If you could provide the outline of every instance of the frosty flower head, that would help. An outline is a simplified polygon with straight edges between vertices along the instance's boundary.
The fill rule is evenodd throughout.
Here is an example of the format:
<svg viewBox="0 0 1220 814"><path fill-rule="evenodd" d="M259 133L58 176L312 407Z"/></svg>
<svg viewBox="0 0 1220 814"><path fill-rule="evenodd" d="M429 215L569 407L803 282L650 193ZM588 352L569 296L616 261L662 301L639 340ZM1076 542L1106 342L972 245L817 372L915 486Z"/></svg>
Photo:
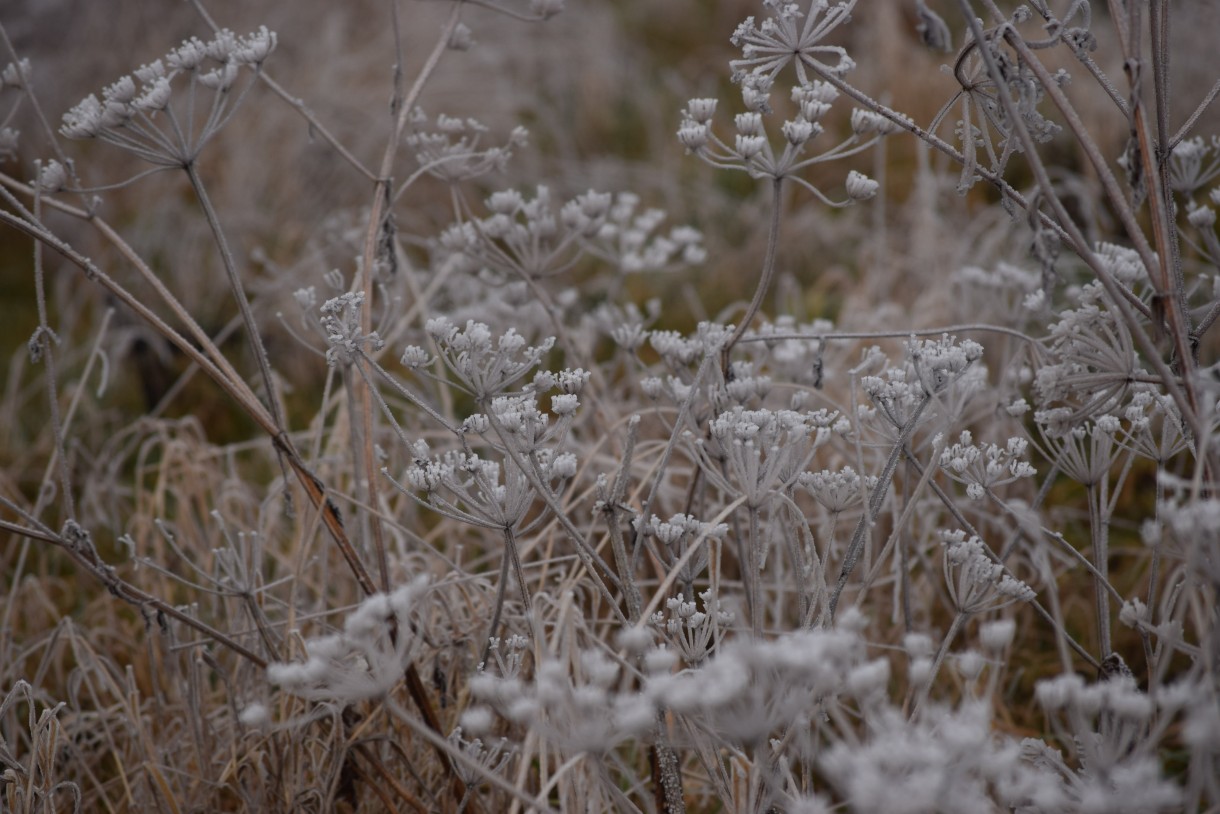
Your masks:
<svg viewBox="0 0 1220 814"><path fill-rule="evenodd" d="M238 38L231 52L232 60L238 64L258 66L264 62L277 45L277 35L273 32L269 31L266 26L261 26L258 30L244 37Z"/></svg>
<svg viewBox="0 0 1220 814"><path fill-rule="evenodd" d="M1034 421L1052 458L1067 476L1083 484L1090 485L1098 482L1107 475L1118 449L1118 439L1116 435L1121 425L1115 416L1103 415L1092 421L1081 421L1076 418L1074 412L1066 407L1034 412Z"/></svg>
<svg viewBox="0 0 1220 814"><path fill-rule="evenodd" d="M1035 392L1044 404L1063 402L1078 405L1071 416L1074 422L1115 409L1134 384L1145 372L1140 366L1133 338L1125 322L1111 307L1100 283L1091 283L1079 288L1078 307L1062 310L1050 328L1052 338L1048 363L1038 369L1035 379ZM1100 244L1098 256L1117 277L1134 281L1143 274L1137 258L1127 250L1108 244Z"/></svg>
<svg viewBox="0 0 1220 814"><path fill-rule="evenodd" d="M497 461L464 451L449 451L437 457L428 457L425 444L406 471L406 482L410 488L424 493L424 501L439 513L462 522L493 529L511 528L525 516L536 496L536 492L526 475L513 465L503 466ZM543 480L565 479L575 472L576 460L570 453L555 455L546 450L537 455ZM544 417L539 414L537 419L543 423Z"/></svg>
<svg viewBox="0 0 1220 814"><path fill-rule="evenodd" d="M1060 740L1074 745L1081 768L1073 773L1058 754L1043 748L1039 757L1071 780L1071 795L1086 801L1091 810L1124 811L1157 811L1180 810L1180 789L1161 774L1155 752L1149 749L1148 727L1159 704L1164 727L1185 701L1200 710L1186 725L1198 722L1210 728L1214 739L1216 715L1214 697L1204 700L1188 685L1165 685L1154 700L1140 690L1129 672L1089 684L1073 673L1038 682L1034 693L1060 735ZM1061 810L1079 809L1074 806L1063 806Z"/></svg>
<svg viewBox="0 0 1220 814"><path fill-rule="evenodd" d="M798 105L803 116L811 121L816 121L828 111L830 105L841 95L834 85L822 80L813 81L794 86L791 92L792 101Z"/></svg>
<svg viewBox="0 0 1220 814"><path fill-rule="evenodd" d="M1198 205L1191 203L1187 209L1187 220L1193 226L1201 231L1205 231L1213 229L1216 223L1217 219L1215 210L1209 206L1203 205Z"/></svg>
<svg viewBox="0 0 1220 814"><path fill-rule="evenodd" d="M943 559L946 584L955 608L961 613L972 614L1000 608L1018 601L1031 601L1035 596L1035 591L1006 572L1004 566L992 559L982 541L976 536L967 537L963 531L943 532L944 555Z"/></svg>
<svg viewBox="0 0 1220 814"><path fill-rule="evenodd" d="M744 361L732 362L730 369L730 375L723 386L723 394L734 404L744 406L750 403L764 399L771 388L771 377L763 375L755 375L752 364Z"/></svg>
<svg viewBox="0 0 1220 814"><path fill-rule="evenodd" d="M429 130L427 119L421 110L415 109L412 120L415 129L405 137L406 144L414 150L416 160L427 173L439 179L454 183L479 177L493 171L502 171L516 149L526 145L529 133L522 127L515 128L504 143L491 146L482 145L488 129L476 119L451 117L444 114L438 115Z"/></svg>
<svg viewBox="0 0 1220 814"><path fill-rule="evenodd" d="M374 594L364 601L347 619L341 632L307 640L307 659L302 662L274 663L267 668L268 679L292 694L301 697L344 705L385 694L401 681L415 649L416 637L412 632L411 617L426 591L427 579L421 577L389 594Z"/></svg>
<svg viewBox="0 0 1220 814"><path fill-rule="evenodd" d="M641 524L638 519L634 521L637 528L654 537L662 544L661 553L671 564L685 560L678 573L678 578L683 585L689 588L707 566L710 557L709 540L722 540L728 532L728 525L723 523L717 524L705 523L690 515L679 513L664 521L653 514L646 525ZM690 549L697 546L696 550L691 554Z"/></svg>
<svg viewBox="0 0 1220 814"><path fill-rule="evenodd" d="M875 196L879 188L879 182L869 178L858 171L852 170L848 175L846 182L846 190L849 198L853 201L860 201L867 200Z"/></svg>
<svg viewBox="0 0 1220 814"><path fill-rule="evenodd" d="M27 59L21 59L15 62L8 63L0 73L0 90L27 88L32 72L31 62Z"/></svg>
<svg viewBox="0 0 1220 814"><path fill-rule="evenodd" d="M792 147L801 147L808 141L822 131L821 126L801 118L784 122L781 130L785 138Z"/></svg>
<svg viewBox="0 0 1220 814"><path fill-rule="evenodd" d="M626 739L639 736L654 728L657 712L654 702L645 695L620 688L620 666L599 650L585 650L580 653L576 665L547 659L539 665L531 683L517 679L498 679L484 673L471 681L470 690L475 699L490 706L510 721L526 727L569 755L584 753L602 754Z"/></svg>
<svg viewBox="0 0 1220 814"><path fill-rule="evenodd" d="M555 415L563 417L572 415L579 405L579 400L577 396L573 394L559 394L552 397L552 411Z"/></svg>
<svg viewBox="0 0 1220 814"><path fill-rule="evenodd" d="M490 714L486 708L473 707L463 717L463 726L458 726L450 733L448 740L451 747L465 755L471 763L453 760L453 768L456 773L468 787L475 787L484 780L487 775L502 773L515 754L516 749L510 745L506 738L499 738L485 743L479 736L469 739L464 736L463 729L474 730L475 735L490 728Z"/></svg>
<svg viewBox="0 0 1220 814"><path fill-rule="evenodd" d="M843 0L832 7L824 0L815 0L806 16L794 3L769 2L765 4L775 16L758 25L750 17L740 27L732 40L742 48L746 58L732 61L734 81L740 84L745 112L735 115L733 138L722 138L713 131L712 120L717 107L714 99L699 98L688 101L677 135L686 150L715 167L743 171L755 178L794 179L827 205L839 207L870 198L877 193L878 183L853 170L846 179L847 200L835 201L797 175L805 167L859 153L876 139L896 128L893 122L874 113L855 116L852 135L839 144L813 152L812 146L825 129L821 122L840 92L826 79L846 71L852 64L841 47L817 44L824 35L847 18L856 0ZM776 76L789 61L795 61L798 82L789 91L796 114L768 133L764 117L773 112L770 101ZM832 67L818 60L832 54L838 62ZM783 140L771 143L776 128Z"/></svg>
<svg viewBox="0 0 1220 814"><path fill-rule="evenodd" d="M548 417L539 410L535 398L530 394L510 396L500 396L493 399L490 406L490 414L507 437L524 451L532 451L546 436Z"/></svg>
<svg viewBox="0 0 1220 814"><path fill-rule="evenodd" d="M920 386L909 381L908 371L903 368L891 367L881 371L881 375L872 375L860 377L860 386L884 418L894 427L900 428L905 426L915 415L925 399L925 394Z"/></svg>
<svg viewBox="0 0 1220 814"><path fill-rule="evenodd" d="M1208 142L1200 136L1179 141L1170 154L1169 167L1170 186L1175 191L1188 196L1220 175L1220 137L1213 136Z"/></svg>
<svg viewBox="0 0 1220 814"><path fill-rule="evenodd" d="M697 537L713 537L721 540L727 532L729 527L723 523L715 525L702 522L696 518L685 514L674 514L667 522L654 515L649 520L647 531L658 539L666 548L680 549L683 543L691 541Z"/></svg>
<svg viewBox="0 0 1220 814"><path fill-rule="evenodd" d="M855 107L852 112L851 123L852 130L857 136L882 135L888 135L901 129L898 124L876 112Z"/></svg>
<svg viewBox="0 0 1220 814"><path fill-rule="evenodd" d="M170 100L171 88L168 77L161 76L146 85L138 96L131 100L131 105L138 110L148 112L153 112L165 110Z"/></svg>
<svg viewBox="0 0 1220 814"><path fill-rule="evenodd" d="M205 145L232 116L233 109L246 94L234 98L231 93L243 66L257 71L276 46L276 35L264 26L249 35L239 37L224 29L207 42L193 38L150 63L104 87L102 100L91 94L63 115L61 134L72 139L97 138L125 150L156 166L185 167L195 160ZM174 106L176 85L187 84L185 96L192 115L179 116ZM206 114L196 115L197 96L206 90L211 92Z"/></svg>
<svg viewBox="0 0 1220 814"><path fill-rule="evenodd" d="M1095 252L1099 261L1117 280L1130 287L1147 278L1147 274L1140 256L1135 250L1112 243L1098 242L1095 246Z"/></svg>
<svg viewBox="0 0 1220 814"><path fill-rule="evenodd" d="M675 674L654 675L649 678L644 691L660 705L680 716L687 716L731 743L755 744L780 727L787 726L803 716L815 714L819 701L839 693L871 694L876 686L877 672L856 673L857 669L867 664L865 645L853 631L840 628L808 631L786 635L774 640L734 639L721 644L714 655L699 667Z"/></svg>
<svg viewBox="0 0 1220 814"><path fill-rule="evenodd" d="M472 320L468 321L463 329L444 316L430 319L425 323L425 330L438 345L440 357L471 395L480 401L486 400L510 387L538 365L554 344L554 337L549 337L537 346L529 346L524 338L511 328L494 341L490 328L486 324ZM422 360L423 349L409 349L404 355L415 361Z"/></svg>
<svg viewBox="0 0 1220 814"><path fill-rule="evenodd" d="M839 93L833 86L820 82L816 82L809 85L793 87L791 94L792 101L797 105L799 112L798 120L817 124L830 111L832 103ZM821 132L820 125L817 132Z"/></svg>
<svg viewBox="0 0 1220 814"><path fill-rule="evenodd" d="M56 192L64 188L67 182L67 172L61 163L52 159L41 165L38 170L37 185L45 192Z"/></svg>
<svg viewBox="0 0 1220 814"><path fill-rule="evenodd" d="M713 131L711 123L693 117L710 115L709 106L693 104L704 100L693 100L685 112L678 134L679 140L688 151L716 168L744 171L754 178L793 179L828 206L839 207L872 197L877 191L878 183L853 170L847 177L847 201L835 201L797 175L806 167L857 152L868 144L856 145L861 136L854 134L846 141L811 155L807 153L824 128L818 121L828 112L833 95L816 84L793 90L793 98L799 108L799 114L779 126L782 142L772 146L763 116L771 111L760 92L746 88L748 112L735 115L733 140L723 140Z"/></svg>
<svg viewBox="0 0 1220 814"><path fill-rule="evenodd" d="M326 355L328 365L350 364L369 349L379 350L384 344L376 332L363 334L361 324L361 313L364 294L361 292L344 294L326 301L320 308L322 315L321 323L326 335L326 340L329 346Z"/></svg>
<svg viewBox="0 0 1220 814"><path fill-rule="evenodd" d="M682 123L677 134L680 142L686 149L688 153L698 153L705 149L709 141L710 128L708 124L695 122L686 118Z"/></svg>
<svg viewBox="0 0 1220 814"><path fill-rule="evenodd" d="M1176 557L1186 561L1193 561L1202 579L1220 581L1220 564L1216 555L1220 550L1220 499L1212 498L1189 500L1182 503L1167 505L1168 525L1176 542L1173 550Z"/></svg>
<svg viewBox="0 0 1220 814"><path fill-rule="evenodd" d="M780 0L763 0L768 14L759 24L752 16L740 24L731 38L731 43L741 49L742 58L730 61L734 80L744 85L761 78L771 82L791 63L799 83L803 86L823 73L840 76L853 69L854 63L842 47L824 44L823 40L836 28L849 20L856 0L841 0L832 4L827 0L813 0L807 12L802 12L797 4Z"/></svg>
<svg viewBox="0 0 1220 814"><path fill-rule="evenodd" d="M658 231L666 216L665 212L655 208L639 209L640 198L631 192L600 196L591 191L585 196L580 196L564 207L563 217L574 226L586 251L614 266L624 273L636 273L650 271L666 271L702 263L706 256L700 231L688 226L677 226L664 233ZM569 214L579 210L581 216Z"/></svg>
<svg viewBox="0 0 1220 814"><path fill-rule="evenodd" d="M718 353L731 332L731 327L703 321L697 327L696 334L687 338L675 331L652 331L648 338L649 343L662 357L666 362L676 368L688 366L708 356Z"/></svg>
<svg viewBox="0 0 1220 814"><path fill-rule="evenodd" d="M700 98L689 100L686 112L687 117L694 123L707 125L711 120L717 107L718 100L714 98Z"/></svg>
<svg viewBox="0 0 1220 814"><path fill-rule="evenodd" d="M698 667L706 661L728 633L735 619L734 614L723 607L713 591L709 590L699 593L699 603L692 598L688 601L682 593L666 601L666 611L655 613L649 621L659 629L673 648L689 666Z"/></svg>
<svg viewBox="0 0 1220 814"><path fill-rule="evenodd" d="M1019 311L1021 307L1034 311L1040 311L1045 298L1041 274L1009 263L999 262L994 267L963 266L953 273L952 278L965 295L962 306L980 314L995 314L997 318Z"/></svg>
<svg viewBox="0 0 1220 814"><path fill-rule="evenodd" d="M981 625L979 632L980 640L985 650L994 653L1001 653L1012 643L1016 630L1016 622L1011 619L1000 619Z"/></svg>
<svg viewBox="0 0 1220 814"><path fill-rule="evenodd" d="M401 365L410 369L415 369L430 366L436 360L427 351L417 346L407 346L400 358Z"/></svg>
<svg viewBox="0 0 1220 814"><path fill-rule="evenodd" d="M727 479L719 474L717 468L709 466L706 472L707 476L730 491L745 495L749 505L760 506L774 497L773 491L794 480L813 451L827 441L838 413L824 410L808 413L789 410L749 410L738 407L715 417L709 426L709 431L725 460Z"/></svg>
<svg viewBox="0 0 1220 814"><path fill-rule="evenodd" d="M957 443L944 447L939 462L941 467L950 477L967 486L967 494L973 499L979 499L990 489L1036 474L1034 468L1023 459L1029 444L1024 438L1011 437L1003 448L994 444L974 445L970 431L963 431Z"/></svg>
<svg viewBox="0 0 1220 814"><path fill-rule="evenodd" d="M868 739L844 738L817 754L818 765L831 786L850 802L850 810L865 812L976 812L1002 810L1058 811L1077 810L1067 807L1062 796L1055 793L1063 784L1051 773L1022 762L1020 749L1011 739L996 737L989 703L965 702L955 708L935 708L929 713L911 718L897 709L884 707L869 715Z"/></svg>
<svg viewBox="0 0 1220 814"><path fill-rule="evenodd" d="M578 196L565 204L560 214L566 226L576 232L586 236L592 236L601 228L614 203L614 196L609 193L601 193L590 189L587 193ZM488 200L489 208L504 214L514 214L526 205L523 198L513 190L507 193L498 193ZM507 195L513 204L510 211L496 207L496 195Z"/></svg>
<svg viewBox="0 0 1220 814"><path fill-rule="evenodd" d="M956 337L944 335L938 340L920 340L912 338L905 345L918 379L928 394L940 393L961 376L971 364L981 358L984 349L980 344L971 340L957 341Z"/></svg>
<svg viewBox="0 0 1220 814"><path fill-rule="evenodd" d="M209 55L207 44L195 37L186 40L178 47L170 51L164 58L172 70L183 71L194 71L204 64Z"/></svg>
<svg viewBox="0 0 1220 814"><path fill-rule="evenodd" d="M442 247L465 258L472 267L483 267L521 279L540 279L559 275L571 269L583 254L596 257L627 273L668 270L704 261L701 233L686 226L673 227L667 234L658 230L666 215L661 209L639 209L640 198L632 193L608 194L591 190L568 201L556 212L549 188L539 185L532 199L513 189L495 193L485 201L490 214L452 227L441 237Z"/></svg>
<svg viewBox="0 0 1220 814"><path fill-rule="evenodd" d="M231 60L217 68L199 75L198 80L200 84L219 93L227 93L233 86L238 76L238 62Z"/></svg>
<svg viewBox="0 0 1220 814"><path fill-rule="evenodd" d="M0 127L0 161L14 159L17 155L19 140L19 132L13 128L7 127Z"/></svg>
<svg viewBox="0 0 1220 814"><path fill-rule="evenodd" d="M845 466L841 470L833 471L824 469L818 472L803 472L798 477L798 484L807 491L823 506L832 513L837 514L849 508L862 505L862 488L865 487L871 491L877 485L878 479L875 475L861 478L851 466Z"/></svg>

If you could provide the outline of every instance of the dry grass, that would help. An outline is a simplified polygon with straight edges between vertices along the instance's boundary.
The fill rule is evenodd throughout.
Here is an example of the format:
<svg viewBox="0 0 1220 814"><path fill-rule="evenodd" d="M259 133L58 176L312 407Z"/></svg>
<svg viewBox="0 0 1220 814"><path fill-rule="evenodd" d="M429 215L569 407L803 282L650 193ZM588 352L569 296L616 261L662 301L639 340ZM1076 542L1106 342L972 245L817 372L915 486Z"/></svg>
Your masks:
<svg viewBox="0 0 1220 814"><path fill-rule="evenodd" d="M1063 751L1073 771L1092 756L1076 721L1034 700L1039 681L1080 673L1093 688L1099 661L1116 651L1136 672L1129 699L1186 687L1199 717L1216 698L1215 539L1205 515L1213 506L1215 391L1198 379L1199 444L1155 462L1119 451L1091 497L1114 504L1089 516L1090 493L1037 451L1026 456L1039 470L972 501L937 454L969 428L978 444L1039 435L1033 419L1005 411L1050 356L1047 326L1095 273L1065 247L1051 309L1023 310L1024 289L960 273L1015 264L1037 279L1025 217L1010 219L986 183L958 196L958 165L905 134L806 177L835 198L850 167L884 180L883 195L866 205L829 210L791 182L784 192L774 284L757 322L804 338L736 345L734 382L723 378L714 341L681 360L654 341L632 352L610 338L628 303L662 302L648 328L694 335L699 321L738 322L756 287L773 213L767 183L704 167L673 136L688 98L739 94L727 80L728 36L755 2L582 3L537 26L464 4L475 48L446 54L417 99L429 115L477 116L492 147L523 121L532 135L503 170L456 186L424 175L393 206L393 229L368 226L381 192L329 143L337 141L374 175L395 129L388 107L401 54L400 100L424 68L452 3L225 3L206 6L218 24L243 33L265 23L279 38L264 71L310 109L310 121L261 82L198 162L244 280L286 418L280 436L216 246L185 172L165 172L102 195L98 222L72 214L88 196L47 192L43 255L30 262L30 229L0 229L4 325L0 333L0 762L3 811L759 811L888 810L847 783L873 749L904 743L908 757L951 732L992 733L953 761L991 749L1017 767L1020 737L1041 738ZM485 217L488 193L513 186L531 198L542 183L559 204L589 188L627 192L702 230L708 259L695 270L624 275L588 254L560 274L523 281L456 263L437 241L453 220ZM33 92L50 119L190 34L211 36L196 7L32 3L0 19L18 54L34 63ZM712 428L736 403L749 410L835 410L847 424L810 431L808 473L850 467L884 479L874 518L860 495L833 512L789 472L757 502L732 468L734 445ZM957 87L915 35L913 6L865 0L834 39L857 58L852 83L925 125ZM926 419L904 428L860 411L887 366L916 376L902 333L966 323L1004 328L968 331L986 353L931 394ZM439 355L455 341L425 325L439 314L557 344L510 385L472 393L458 363L409 368L398 361L408 344ZM1180 788L1180 803L1216 811L1215 746L1166 706L1112 760L1116 770L1160 765L1145 789ZM945 578L943 531L975 532L1038 600L964 611ZM496 526L474 495L420 487L421 464L446 452L492 459L527 492L518 515ZM1044 148L1071 211L1089 237L1131 244L1074 139L1062 135ZM570 421L544 382L535 391L550 437L523 445L493 397L533 381L534 368L590 372ZM710 618L715 599L734 615L706 651L666 666L682 637L652 617L692 588ZM28 166L52 154L27 99L15 107L24 163L3 165L9 227L33 201ZM784 648L824 648L839 682L793 712L783 705ZM84 183L98 186L130 177L146 166L103 143L64 143ZM682 513L727 528L696 533L689 581L680 554L630 523ZM1183 267L1194 320L1207 311L1216 259L1181 219ZM1068 88L1107 158L1122 151L1113 108L1082 79ZM302 664L347 623L347 659L307 681L268 679L268 664ZM25 344L38 325L36 269L45 276L48 324L60 339L33 365ZM1174 64L1177 98L1199 99L1218 71ZM321 323L317 306L371 281L363 306ZM717 708L717 667L733 658L750 681ZM1189 47L1209 9L1175 8L1175 44ZM1140 630L1119 623L1120 602L1151 597L1152 613ZM99 285L49 246L62 239L112 282ZM384 604L368 640L353 626L376 591ZM574 453L574 469L540 492L552 455ZM1118 77L1109 22L1097 21L1103 69ZM860 554L839 601L837 626L829 599L844 560ZM846 99L823 122L830 135L852 132ZM1030 166L1018 157L1003 177L1031 196ZM1011 645L987 645L988 623L1016 621ZM1109 589L1110 645L1093 596L1098 584ZM391 170L399 184L417 168L402 144ZM701 699L680 696L682 668L704 681ZM1141 349L1150 393L1171 385ZM1162 549L1141 542L1141 525L1156 517ZM1204 334L1196 370L1213 363L1214 339ZM1142 320L1167 361L1171 339ZM764 462L802 443L785 434ZM488 423L455 432L474 413ZM326 339L343 327L354 346ZM136 305L167 320L155 328Z"/></svg>

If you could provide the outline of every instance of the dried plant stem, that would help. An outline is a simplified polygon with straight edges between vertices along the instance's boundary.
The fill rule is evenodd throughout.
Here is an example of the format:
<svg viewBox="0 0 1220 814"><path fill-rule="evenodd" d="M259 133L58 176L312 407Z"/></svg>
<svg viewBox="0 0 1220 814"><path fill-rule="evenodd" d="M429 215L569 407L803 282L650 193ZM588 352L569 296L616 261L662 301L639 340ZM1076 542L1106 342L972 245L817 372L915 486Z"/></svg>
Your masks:
<svg viewBox="0 0 1220 814"><path fill-rule="evenodd" d="M273 445L281 452L315 508L319 511L323 522L364 592L371 595L376 590L360 558L350 543L338 510L328 496L326 487L301 459L287 433L277 426L272 416L241 379L228 373L233 369L225 363L223 370L211 357L221 355L206 334L196 325L195 336L203 338L205 348L211 347L213 352L206 354L189 342L140 300L106 274L91 261L39 224L19 217L5 210L0 210L0 221L36 238L82 270L88 279L95 281L148 322L150 326L193 361L239 404L249 417L272 438Z"/></svg>
<svg viewBox="0 0 1220 814"><path fill-rule="evenodd" d="M480 663L486 665L491 651L491 641L498 636L499 627L507 590L507 585L510 578L510 559L507 548L501 556L501 565L495 593L492 617L488 625L487 633L482 637L483 647L480 658ZM521 584L523 597L528 597L526 585L521 581L518 570L518 580ZM511 558L520 569L520 557ZM510 533L506 530L505 534Z"/></svg>
<svg viewBox="0 0 1220 814"><path fill-rule="evenodd" d="M950 647L962 630L971 614L959 610L954 617L949 629L943 638L936 653L927 679L920 688L918 696L909 717L913 719L917 716L920 710L929 697L932 687Z"/></svg>
<svg viewBox="0 0 1220 814"><path fill-rule="evenodd" d="M628 621L633 625L639 622L642 600L634 574L633 561L623 536L620 517L624 513L622 505L633 460L640 422L638 415L633 415L628 422L628 437L622 453L619 471L609 492L599 496L606 519L607 528L617 571L624 587Z"/></svg>
<svg viewBox="0 0 1220 814"><path fill-rule="evenodd" d="M101 582L113 595L139 609L154 611L156 615L172 618L243 657L257 667L264 668L268 665L266 659L242 645L226 634L170 604L134 586L118 577L112 567L100 560L92 546L78 544L44 526L26 526L0 519L0 529L25 538L53 544L66 552L82 569Z"/></svg>
<svg viewBox="0 0 1220 814"><path fill-rule="evenodd" d="M721 365L722 373L726 381L730 379L730 355L733 348L749 328L763 301L770 288L774 275L778 246L780 222L782 215L782 191L784 177L780 176L773 179L772 184L771 209L767 245L760 277L752 300L733 333L725 343L721 351Z"/></svg>
<svg viewBox="0 0 1220 814"><path fill-rule="evenodd" d="M747 526L747 538L745 542L746 562L742 564L743 576L747 583L752 635L757 639L762 635L764 611L761 592L762 574L762 560L765 542L761 538L759 527L760 515L759 508L747 502L748 517Z"/></svg>
<svg viewBox="0 0 1220 814"><path fill-rule="evenodd" d="M1109 512L1105 510L1105 482L1103 481L1089 485L1087 492L1091 537L1091 543L1094 572L1095 595L1098 644L1102 658L1112 652L1110 626L1108 565L1109 555L1108 536Z"/></svg>
<svg viewBox="0 0 1220 814"><path fill-rule="evenodd" d="M208 195L195 163L190 162L184 168L213 235L214 240L219 250L230 288L241 316L251 348L260 371L265 392L265 403L270 411L271 419L278 432L282 432L286 429L270 363L260 331L222 226Z"/></svg>
<svg viewBox="0 0 1220 814"><path fill-rule="evenodd" d="M493 414L489 411L487 415L490 425L500 440L504 451L526 478L563 528L600 592L620 621L625 622L626 618L606 584L607 579L617 588L622 589L622 580L611 570L576 527L556 499L548 485L542 481L533 462L527 459L515 446Z"/></svg>
<svg viewBox="0 0 1220 814"><path fill-rule="evenodd" d="M68 460L64 444L63 426L60 413L56 356L56 346L59 342L59 336L50 327L47 306L43 259L43 243L35 238L33 242L33 257L35 292L38 318L38 327L29 345L32 354L36 353L45 364L46 397L57 462L60 491L65 517L76 518L76 509ZM41 210L41 193L36 188L34 203L34 216L40 220Z"/></svg>
<svg viewBox="0 0 1220 814"><path fill-rule="evenodd" d="M415 82L405 98L398 98L396 87L393 108L396 112L396 118L384 152L375 183L356 286L365 296L361 312L361 330L364 335L371 334L374 291L373 274L383 250L393 251L390 235L389 208L393 191L393 165L409 117L424 86L435 70L459 21L463 7L462 0L455 1L447 21ZM363 478L369 505L375 508L378 504L378 470L374 453L375 424L372 398L367 384L360 382L356 386L359 403L360 440L362 444ZM383 530L379 516L370 515L367 519L382 589L389 590L388 564Z"/></svg>

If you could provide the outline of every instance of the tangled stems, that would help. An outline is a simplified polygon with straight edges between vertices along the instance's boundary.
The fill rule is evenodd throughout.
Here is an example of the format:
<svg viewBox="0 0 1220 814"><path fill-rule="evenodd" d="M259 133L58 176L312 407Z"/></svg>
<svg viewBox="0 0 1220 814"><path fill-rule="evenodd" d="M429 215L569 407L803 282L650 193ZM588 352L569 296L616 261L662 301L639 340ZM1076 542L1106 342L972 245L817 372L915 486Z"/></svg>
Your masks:
<svg viewBox="0 0 1220 814"><path fill-rule="evenodd" d="M865 541L865 536L878 516L897 467L898 462L911 438L923 412L932 399L931 395L925 391L908 420L903 426L880 476L876 487L869 496L868 505L857 524L846 552L842 566L828 605L828 622L833 623L842 591L857 563Z"/></svg>
<svg viewBox="0 0 1220 814"><path fill-rule="evenodd" d="M1198 411L1198 398L1192 378L1187 376L1180 383L1134 314L1117 281L1097 262L1095 254L1088 250L1086 239L1056 194L1045 165L1040 160L1032 137L1023 123L1010 93L1005 89L997 94L1014 128L1039 186L1078 253L1090 265L1132 330L1133 335L1179 407L1183 419L1196 437L1203 437ZM1179 365L1190 366L1193 360L1176 294L1168 290L1168 280L1154 281L1154 270L1162 267L1153 257L1144 235L1109 170L1105 165L1085 128L1064 94L1020 38L1009 31L1005 38L1018 52L1038 78L1040 84L1062 112L1098 174L1109 199L1114 203L1128 235L1132 239L1162 302ZM974 16L969 0L958 0L975 42L989 42L979 20ZM978 49L990 76L1000 84L1001 72L991 48ZM1147 138L1140 126L1136 131L1142 140Z"/></svg>
<svg viewBox="0 0 1220 814"><path fill-rule="evenodd" d="M401 89L396 86L394 102L397 114L390 138L387 142L374 189L367 228L364 237L358 286L365 294L364 305L360 313L362 334L368 335L372 332L373 286L372 274L389 232L388 218L393 192L393 164L402 135L418 98L437 66L459 22L464 5L462 0L457 0L427 60L404 99L401 95ZM375 434L373 400L366 382L357 383L362 446L360 455L368 500L371 506L376 506L379 500L376 457L374 447ZM382 588L387 590L389 583L389 572L382 526L379 517L370 512L367 519L372 533ZM388 251L396 251L391 241Z"/></svg>

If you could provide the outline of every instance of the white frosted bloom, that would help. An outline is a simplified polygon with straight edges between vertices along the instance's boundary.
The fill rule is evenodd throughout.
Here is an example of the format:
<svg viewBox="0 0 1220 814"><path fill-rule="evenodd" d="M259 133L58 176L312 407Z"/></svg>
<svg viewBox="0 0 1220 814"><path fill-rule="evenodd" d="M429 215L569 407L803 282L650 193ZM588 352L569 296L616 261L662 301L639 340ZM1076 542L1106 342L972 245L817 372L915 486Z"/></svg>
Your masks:
<svg viewBox="0 0 1220 814"><path fill-rule="evenodd" d="M736 146L736 151L742 159L748 160L761 154L767 145L766 137L761 136L748 136L738 135L735 142Z"/></svg>
<svg viewBox="0 0 1220 814"><path fill-rule="evenodd" d="M689 100L686 111L687 116L694 122L701 124L707 124L713 117L717 106L718 100L714 98L700 98Z"/></svg>
<svg viewBox="0 0 1220 814"><path fill-rule="evenodd" d="M158 78L152 83L143 88L142 93L131 102L133 106L140 110L147 111L153 111L164 110L169 102L171 91L171 86L168 78L163 76Z"/></svg>
<svg viewBox="0 0 1220 814"><path fill-rule="evenodd" d="M246 706L238 715L240 722L248 726L255 727L263 726L270 721L270 714L266 706L260 703L253 703Z"/></svg>
<svg viewBox="0 0 1220 814"><path fill-rule="evenodd" d="M855 201L867 200L875 196L879 189L879 182L868 177L852 169L848 175L846 183L846 190L849 198Z"/></svg>
<svg viewBox="0 0 1220 814"><path fill-rule="evenodd" d="M268 30L265 25L254 32L238 39L232 53L233 60L239 64L260 65L276 47L277 41L276 33Z"/></svg>
<svg viewBox="0 0 1220 814"><path fill-rule="evenodd" d="M803 145L818 133L818 128L812 123L803 119L786 121L782 127L782 132L787 141L794 146L799 146Z"/></svg>
<svg viewBox="0 0 1220 814"><path fill-rule="evenodd" d="M192 38L185 41L178 47L167 54L166 61L172 69L183 71L195 71L207 57L207 49L205 44L197 38Z"/></svg>
<svg viewBox="0 0 1220 814"><path fill-rule="evenodd" d="M980 628L980 640L984 648L992 652L1001 652L1007 648L1012 641L1016 630L1016 623L1011 619L994 620L984 624Z"/></svg>
<svg viewBox="0 0 1220 814"><path fill-rule="evenodd" d="M61 163L53 159L48 161L40 167L37 181L40 188L46 192L56 192L62 189L67 183L67 172Z"/></svg>
<svg viewBox="0 0 1220 814"><path fill-rule="evenodd" d="M202 85L219 93L224 93L231 89L238 75L238 64L233 61L228 61L218 68L200 75L198 80Z"/></svg>
<svg viewBox="0 0 1220 814"><path fill-rule="evenodd" d="M305 698L346 704L384 694L401 681L415 648L416 638L412 633L411 614L426 590L427 580L421 577L389 594L373 594L348 617L341 633L309 639L306 643L308 658L303 662L271 663L267 669L268 679L293 694Z"/></svg>
<svg viewBox="0 0 1220 814"><path fill-rule="evenodd" d="M102 110L102 105L95 95L90 95L64 114L60 131L65 137L76 139L90 138L96 136L101 126Z"/></svg>

